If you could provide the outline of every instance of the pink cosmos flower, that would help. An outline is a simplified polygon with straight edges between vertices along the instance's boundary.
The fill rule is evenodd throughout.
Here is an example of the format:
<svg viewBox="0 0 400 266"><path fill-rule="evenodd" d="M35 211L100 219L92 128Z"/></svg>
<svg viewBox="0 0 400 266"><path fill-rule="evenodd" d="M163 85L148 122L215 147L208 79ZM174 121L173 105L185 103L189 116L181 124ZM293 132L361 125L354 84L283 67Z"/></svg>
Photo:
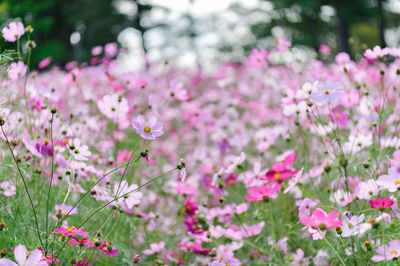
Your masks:
<svg viewBox="0 0 400 266"><path fill-rule="evenodd" d="M392 260L392 259L400 257L400 240L391 240L388 246L383 245L377 248L376 252L377 254L372 257L371 260L375 262L386 261Z"/></svg>
<svg viewBox="0 0 400 266"><path fill-rule="evenodd" d="M376 46L371 50L372 49L368 49L364 52L364 56L369 62L373 62L377 59L384 57L384 56L389 54L390 52L389 48L386 48L388 47L382 49L381 47L377 46Z"/></svg>
<svg viewBox="0 0 400 266"><path fill-rule="evenodd" d="M276 50L279 52L284 52L288 51L292 44L291 43L289 37L277 37L276 40Z"/></svg>
<svg viewBox="0 0 400 266"><path fill-rule="evenodd" d="M269 55L269 51L268 53L263 47L263 49L257 50L258 49L253 49L250 56L249 55L248 62L249 66L253 68L260 68L265 65L266 65L266 61Z"/></svg>
<svg viewBox="0 0 400 266"><path fill-rule="evenodd" d="M185 89L184 88L184 84L176 80L171 80L169 86L171 92L170 95L175 98L181 101L185 101L189 100L190 96L187 90Z"/></svg>
<svg viewBox="0 0 400 266"><path fill-rule="evenodd" d="M329 55L331 54L331 50L329 46L325 44L321 44L319 47L319 52L323 55Z"/></svg>
<svg viewBox="0 0 400 266"><path fill-rule="evenodd" d="M319 82L317 91L312 93L311 98L317 103L323 105L331 104L333 105L334 104L342 97L343 93L340 89L341 87L340 83L331 81L331 80L326 81L328 82Z"/></svg>
<svg viewBox="0 0 400 266"><path fill-rule="evenodd" d="M187 176L186 167L186 161L182 159L180 159L180 161L178 165L177 166L177 167L179 171L179 178L181 182L185 182Z"/></svg>
<svg viewBox="0 0 400 266"><path fill-rule="evenodd" d="M297 157L296 153L294 153L287 155L284 161L284 162L275 163L271 168L266 174L266 178L262 178L260 179L265 179L269 181L281 181L290 178L295 175L298 171L299 170L290 170L294 163Z"/></svg>
<svg viewBox="0 0 400 266"><path fill-rule="evenodd" d="M81 161L87 161L89 157L91 154L87 145L81 143L81 140L77 138L73 138L75 139L69 139L68 146L69 144L70 153L76 160Z"/></svg>
<svg viewBox="0 0 400 266"><path fill-rule="evenodd" d="M5 197L12 197L16 195L16 188L13 182L11 181L5 181L0 183L0 193Z"/></svg>
<svg viewBox="0 0 400 266"><path fill-rule="evenodd" d="M103 50L103 47L101 46L96 46L92 48L91 51L92 56L97 56L101 54Z"/></svg>
<svg viewBox="0 0 400 266"><path fill-rule="evenodd" d="M90 246L94 247L96 245L90 241L92 240L90 239L85 238L80 240L78 238L74 237L73 237L67 242L71 245L78 245L82 247L83 246Z"/></svg>
<svg viewBox="0 0 400 266"><path fill-rule="evenodd" d="M64 228L58 228L54 229L53 234L62 234L66 236L76 236L88 237L89 233L90 232L86 232L82 231L83 227L77 229L73 226L70 227L66 229Z"/></svg>
<svg viewBox="0 0 400 266"><path fill-rule="evenodd" d="M114 249L110 246L105 243L107 242L103 242L100 246L96 248L96 249L102 253L107 257L114 257L118 256L118 249Z"/></svg>
<svg viewBox="0 0 400 266"><path fill-rule="evenodd" d="M156 243L151 243L150 245L150 249L147 249L143 251L143 254L147 255L151 255L156 253L160 253L165 247L165 243L161 241L162 242Z"/></svg>
<svg viewBox="0 0 400 266"><path fill-rule="evenodd" d="M43 59L39 62L38 67L39 69L43 69L44 68L50 64L52 60L52 58L53 57L49 56Z"/></svg>
<svg viewBox="0 0 400 266"><path fill-rule="evenodd" d="M14 250L14 257L17 263L14 262L8 259L2 258L0 260L0 265L3 266L39 266L48 265L47 262L40 261L42 260L42 252L38 249L35 250L30 253L29 258L27 255L27 251L26 247L22 245L18 245Z"/></svg>
<svg viewBox="0 0 400 266"><path fill-rule="evenodd" d="M56 212L61 211L61 213L65 215L69 213L69 215L76 214L77 212L77 208L76 206L73 210L72 207L74 207L69 205L63 204L58 204L60 205L55 205L55 210L58 211ZM72 208L72 212L71 210Z"/></svg>
<svg viewBox="0 0 400 266"><path fill-rule="evenodd" d="M371 207L375 209L380 209L378 210L383 211L386 209L390 208L394 203L394 201L389 198L377 198L375 199L371 199L369 202Z"/></svg>
<svg viewBox="0 0 400 266"><path fill-rule="evenodd" d="M205 256L209 256L208 255L210 252L210 250L201 246L201 242L200 244L188 242L184 243L182 242L178 242L177 245L181 247L186 251L192 251L193 253Z"/></svg>
<svg viewBox="0 0 400 266"><path fill-rule="evenodd" d="M250 237L260 234L263 229L265 225L265 221L261 222L260 223L248 226L249 225L243 225L241 230L243 237L247 238Z"/></svg>
<svg viewBox="0 0 400 266"><path fill-rule="evenodd" d="M300 222L304 224L309 226L314 229L318 229L322 230L320 231L329 230L337 226L341 226L342 222L343 221L338 218L340 214L337 210L333 210L328 214L323 210L319 208L317 208L312 212L312 216L306 216L300 217Z"/></svg>
<svg viewBox="0 0 400 266"><path fill-rule="evenodd" d="M184 206L185 212L188 215L194 215L198 209L197 204L198 203L190 198L189 197L186 201Z"/></svg>
<svg viewBox="0 0 400 266"><path fill-rule="evenodd" d="M27 66L21 61L17 61L19 62L13 62L10 64L10 68L8 72L8 77L11 81L15 81L25 76L27 72Z"/></svg>
<svg viewBox="0 0 400 266"><path fill-rule="evenodd" d="M136 120L133 121L132 124L133 127L136 131L142 138L150 140L154 140L157 137L161 136L163 133L163 128L161 123L156 121L158 120L153 116L150 117L148 121L146 121L142 115L139 115Z"/></svg>
<svg viewBox="0 0 400 266"><path fill-rule="evenodd" d="M111 43L109 43L105 45L104 49L106 58L111 58L115 57L118 53L118 47L117 43L113 42Z"/></svg>
<svg viewBox="0 0 400 266"><path fill-rule="evenodd" d="M20 38L25 32L25 30L24 26L22 22L10 22L6 28L5 26L2 30L2 34L4 39L9 42L14 42Z"/></svg>
<svg viewBox="0 0 400 266"><path fill-rule="evenodd" d="M388 190L390 192L396 192L400 187L400 168L398 167L392 167L388 169L388 173L389 174L380 176L376 182L379 186L383 188Z"/></svg>
<svg viewBox="0 0 400 266"><path fill-rule="evenodd" d="M263 201L263 200L272 196L278 191L280 190L282 186L278 183L276 183L270 186L266 185L265 185L258 188L255 187L248 190L249 196L246 195L245 198L247 201L252 202Z"/></svg>

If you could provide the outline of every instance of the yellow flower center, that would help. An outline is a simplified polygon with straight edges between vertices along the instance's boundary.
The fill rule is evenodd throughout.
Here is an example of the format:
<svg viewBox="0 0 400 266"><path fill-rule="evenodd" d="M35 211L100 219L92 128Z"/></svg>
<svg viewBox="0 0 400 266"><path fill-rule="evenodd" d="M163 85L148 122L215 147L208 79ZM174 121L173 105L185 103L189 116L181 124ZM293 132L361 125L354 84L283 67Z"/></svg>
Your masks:
<svg viewBox="0 0 400 266"><path fill-rule="evenodd" d="M72 226L66 230L68 231L67 232L71 233L72 231L76 229L74 226Z"/></svg>
<svg viewBox="0 0 400 266"><path fill-rule="evenodd" d="M276 179L279 179L281 176L281 174L279 173L275 173L273 177Z"/></svg>
<svg viewBox="0 0 400 266"><path fill-rule="evenodd" d="M327 95L329 94L329 90L326 89L325 92L326 96Z"/></svg>
<svg viewBox="0 0 400 266"><path fill-rule="evenodd" d="M389 253L392 255L398 255L398 252L395 250L394 250Z"/></svg>
<svg viewBox="0 0 400 266"><path fill-rule="evenodd" d="M396 180L394 183L395 185L399 185L400 184L400 180Z"/></svg>
<svg viewBox="0 0 400 266"><path fill-rule="evenodd" d="M348 227L349 229L353 227L353 224L352 223L348 223Z"/></svg>
<svg viewBox="0 0 400 266"><path fill-rule="evenodd" d="M144 127L144 132L146 133L150 133L151 132L151 128L147 126Z"/></svg>
<svg viewBox="0 0 400 266"><path fill-rule="evenodd" d="M341 115L340 114L336 114L336 119L340 119L341 117Z"/></svg>

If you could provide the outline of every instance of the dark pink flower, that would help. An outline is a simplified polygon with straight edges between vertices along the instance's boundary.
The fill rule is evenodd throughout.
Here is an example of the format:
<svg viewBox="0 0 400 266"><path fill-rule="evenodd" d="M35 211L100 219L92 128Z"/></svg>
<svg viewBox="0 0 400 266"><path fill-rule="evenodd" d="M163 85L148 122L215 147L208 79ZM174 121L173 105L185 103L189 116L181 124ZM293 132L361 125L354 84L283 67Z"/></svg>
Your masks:
<svg viewBox="0 0 400 266"><path fill-rule="evenodd" d="M391 207L394 203L394 201L389 198L377 198L375 199L371 199L369 202L372 208L376 209L380 209L378 210L382 211L386 209Z"/></svg>
<svg viewBox="0 0 400 266"><path fill-rule="evenodd" d="M285 159L284 162L275 163L271 168L266 174L266 178L261 178L270 181L281 181L292 177L299 171L297 170L290 170L293 165L297 157L296 153L291 153L293 154L289 154Z"/></svg>
<svg viewBox="0 0 400 266"><path fill-rule="evenodd" d="M105 254L106 257L113 257L118 256L118 249L113 249L111 245L107 245L106 242L103 242L100 246L96 248L98 250L104 254Z"/></svg>
<svg viewBox="0 0 400 266"><path fill-rule="evenodd" d="M67 229L63 228L58 228L54 229L53 234L63 234L66 236L76 236L88 237L89 233L90 232L86 232L82 231L83 227L77 229L73 226L72 226Z"/></svg>
<svg viewBox="0 0 400 266"><path fill-rule="evenodd" d="M80 240L75 237L72 237L74 238L70 238L72 239L67 242L71 245L89 246L95 246L94 243L91 242L91 239L89 239L85 238Z"/></svg>
<svg viewBox="0 0 400 266"><path fill-rule="evenodd" d="M185 211L187 215L194 215L198 209L197 204L198 203L190 198L189 197L186 201L185 205L184 206Z"/></svg>

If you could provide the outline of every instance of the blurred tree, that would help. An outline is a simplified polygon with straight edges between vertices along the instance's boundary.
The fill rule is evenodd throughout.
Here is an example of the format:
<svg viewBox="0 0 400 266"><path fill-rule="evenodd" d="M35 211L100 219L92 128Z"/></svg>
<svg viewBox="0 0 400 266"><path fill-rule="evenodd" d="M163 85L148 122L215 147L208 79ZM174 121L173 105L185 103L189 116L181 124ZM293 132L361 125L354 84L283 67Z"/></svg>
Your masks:
<svg viewBox="0 0 400 266"><path fill-rule="evenodd" d="M115 10L112 5L113 0L70 0L66 1L44 0L5 0L1 5L0 10L0 14L3 26L7 25L9 19L19 18L24 22L25 26L30 25L34 28L33 37L37 45L32 55L32 66L35 67L40 60L47 56L51 55L56 62L63 64L71 60L87 60L90 55L90 49L96 45L103 45L109 42L115 41L117 35L127 24L126 17ZM14 44L7 43L1 38L0 45L1 49L8 48L15 48ZM74 45L71 42L71 34L75 33Z"/></svg>

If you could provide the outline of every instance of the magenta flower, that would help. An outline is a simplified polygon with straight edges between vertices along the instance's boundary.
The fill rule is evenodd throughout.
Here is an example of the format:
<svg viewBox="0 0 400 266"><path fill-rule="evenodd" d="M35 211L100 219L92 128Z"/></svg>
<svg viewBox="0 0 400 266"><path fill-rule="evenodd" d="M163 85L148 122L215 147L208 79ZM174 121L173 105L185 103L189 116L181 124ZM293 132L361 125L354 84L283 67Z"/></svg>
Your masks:
<svg viewBox="0 0 400 266"><path fill-rule="evenodd" d="M73 226L72 226L67 229L63 228L57 228L51 233L56 234L62 234L66 236L77 236L88 237L89 233L89 232L82 231L83 227L77 229Z"/></svg>
<svg viewBox="0 0 400 266"><path fill-rule="evenodd" d="M372 208L377 209L381 210L379 211L384 211L386 209L390 208L394 203L394 201L389 198L377 198L375 199L371 199L369 202Z"/></svg>
<svg viewBox="0 0 400 266"><path fill-rule="evenodd" d="M312 216L306 216L300 217L300 222L313 228L314 229L319 229L323 231L325 230L329 230L334 227L339 226L341 226L342 222L342 220L338 219L338 218L340 214L337 210L333 210L328 214L323 210L319 208L317 208L312 212Z"/></svg>
<svg viewBox="0 0 400 266"><path fill-rule="evenodd" d="M386 261L393 260L391 259L398 258L400 255L400 240L391 240L388 246L383 245L377 248L376 252L377 254L372 257L371 260L375 262Z"/></svg>
<svg viewBox="0 0 400 266"><path fill-rule="evenodd" d="M14 42L20 38L25 32L25 30L24 26L22 22L10 22L6 28L5 26L2 30L2 34L4 39L9 42Z"/></svg>
<svg viewBox="0 0 400 266"><path fill-rule="evenodd" d="M132 126L136 131L142 138L150 140L154 140L157 137L161 136L163 133L163 128L161 123L156 121L158 120L154 117L155 116L150 117L148 121L145 121L144 117L141 115L139 115L136 120L132 122Z"/></svg>
<svg viewBox="0 0 400 266"><path fill-rule="evenodd" d="M201 244L194 243L188 242L184 243L182 242L178 242L177 245L181 247L186 251L192 251L193 253L205 256L209 256L208 255L210 252L210 250L201 246Z"/></svg>
<svg viewBox="0 0 400 266"><path fill-rule="evenodd" d="M103 242L100 246L96 248L96 249L102 253L107 257L114 257L118 256L118 249L113 249L111 246L106 244L106 242Z"/></svg>
<svg viewBox="0 0 400 266"><path fill-rule="evenodd" d="M194 215L198 209L197 204L198 203L190 198L189 197L186 201L184 206L185 212L188 215Z"/></svg>
<svg viewBox="0 0 400 266"><path fill-rule="evenodd" d="M5 266L40 266L47 265L47 262L40 261L42 260L42 252L38 249L35 250L31 252L29 256L28 256L26 247L22 245L18 245L14 250L14 257L17 263L14 262L8 259L2 258L0 260L0 265Z"/></svg>
<svg viewBox="0 0 400 266"><path fill-rule="evenodd" d="M75 237L72 237L71 240L68 241L69 244L72 245L86 246L90 246L94 247L96 245L90 241L92 240L90 239L85 238L80 240Z"/></svg>
<svg viewBox="0 0 400 266"><path fill-rule="evenodd" d="M285 162L280 162L273 165L270 170L266 173L266 178L262 178L260 179L265 179L272 182L277 181L281 181L292 177L299 171L297 170L291 170L291 168L296 160L297 156L296 153L294 153L287 155L284 161Z"/></svg>
<svg viewBox="0 0 400 266"><path fill-rule="evenodd" d="M275 184L271 186L265 185L258 188L254 187L249 189L248 192L251 195L249 196L245 195L245 199L250 202L254 202L261 201L270 197L274 194L281 189L281 185L279 183L275 183Z"/></svg>

